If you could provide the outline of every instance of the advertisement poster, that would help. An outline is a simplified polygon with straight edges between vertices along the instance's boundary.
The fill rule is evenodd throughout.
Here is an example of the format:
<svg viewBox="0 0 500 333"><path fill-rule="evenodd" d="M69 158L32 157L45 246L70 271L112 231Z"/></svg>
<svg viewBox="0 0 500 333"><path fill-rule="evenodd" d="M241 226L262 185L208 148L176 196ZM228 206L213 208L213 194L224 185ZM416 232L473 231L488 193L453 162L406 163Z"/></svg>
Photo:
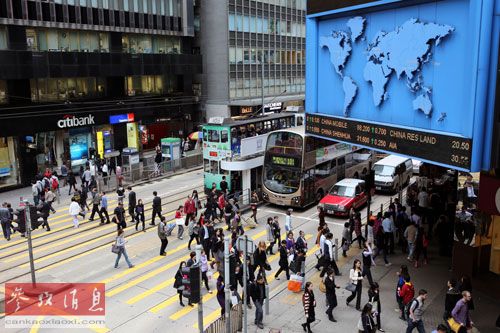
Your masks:
<svg viewBox="0 0 500 333"><path fill-rule="evenodd" d="M132 147L138 149L138 134L137 123L127 123L126 127L127 131L127 139L128 147Z"/></svg>
<svg viewBox="0 0 500 333"><path fill-rule="evenodd" d="M9 156L8 147L1 147L0 150L0 177L3 177L10 176L10 170L11 172L10 165L10 160Z"/></svg>
<svg viewBox="0 0 500 333"><path fill-rule="evenodd" d="M89 139L89 134L87 130L83 131L79 130L70 131L70 155L71 161L77 164L82 164L88 155Z"/></svg>

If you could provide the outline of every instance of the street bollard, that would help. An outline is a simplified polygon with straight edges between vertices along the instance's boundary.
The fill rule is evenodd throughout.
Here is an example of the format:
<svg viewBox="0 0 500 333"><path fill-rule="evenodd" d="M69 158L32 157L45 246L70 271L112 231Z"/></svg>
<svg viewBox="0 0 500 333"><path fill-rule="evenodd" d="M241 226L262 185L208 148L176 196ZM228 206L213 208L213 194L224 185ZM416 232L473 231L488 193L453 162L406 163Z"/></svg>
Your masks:
<svg viewBox="0 0 500 333"><path fill-rule="evenodd" d="M266 283L265 288L265 296L266 294L265 303L265 314L268 315L269 315L269 287Z"/></svg>
<svg viewBox="0 0 500 333"><path fill-rule="evenodd" d="M335 246L334 257L335 261L338 261L338 255L339 243L338 238L335 238L334 242Z"/></svg>

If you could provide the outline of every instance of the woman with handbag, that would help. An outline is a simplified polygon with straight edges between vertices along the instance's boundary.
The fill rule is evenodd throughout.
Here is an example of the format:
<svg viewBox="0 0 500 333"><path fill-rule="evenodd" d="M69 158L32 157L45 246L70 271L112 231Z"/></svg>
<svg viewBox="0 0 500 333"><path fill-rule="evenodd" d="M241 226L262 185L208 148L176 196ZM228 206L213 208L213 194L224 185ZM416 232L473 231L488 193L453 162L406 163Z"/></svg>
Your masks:
<svg viewBox="0 0 500 333"><path fill-rule="evenodd" d="M324 282L325 286L326 299L328 306L328 310L327 308L326 313L328 316L329 320L333 322L337 322L337 321L333 316L333 310L338 304L336 294L336 289L341 287L336 285L334 275L334 271L330 268L327 273L327 275Z"/></svg>
<svg viewBox="0 0 500 333"><path fill-rule="evenodd" d="M183 307L185 306L182 300L184 288L182 281L183 280L183 276L182 269L186 267L186 263L185 261L181 261L177 272L174 279L174 283L173 287L178 290L177 291L178 295L179 293L179 301L181 306ZM192 305L189 301L188 305L192 306Z"/></svg>
<svg viewBox="0 0 500 333"><path fill-rule="evenodd" d="M370 303L366 303L362 311L361 316L358 322L358 332L361 333L374 333L376 332L376 328L372 315L373 308L371 304Z"/></svg>
<svg viewBox="0 0 500 333"><path fill-rule="evenodd" d="M311 323L315 321L315 309L316 304L313 290L313 286L312 282L308 281L305 285L305 290L302 299L306 320L306 322L302 324L303 329L305 332L312 333L310 326Z"/></svg>
<svg viewBox="0 0 500 333"><path fill-rule="evenodd" d="M254 261L253 270L254 274L255 272L258 266L260 270L262 272L263 272L271 270L270 264L268 263L266 251L266 243L263 241L259 241L257 249L254 253ZM266 284L267 284L267 280L264 273L264 279L266 280Z"/></svg>
<svg viewBox="0 0 500 333"><path fill-rule="evenodd" d="M130 261L127 254L125 247L126 242L127 242L124 237L124 233L123 229L118 229L117 234L115 245L112 249L113 252L117 254L117 257L115 263L115 268L118 268L118 264L123 253L124 258L130 268L133 268L134 266Z"/></svg>
<svg viewBox="0 0 500 333"><path fill-rule="evenodd" d="M353 299L357 297L356 304L356 310L360 310L361 295L362 289L362 281L363 279L361 267L361 260L355 259L353 264L353 268L351 269L349 274L350 282L345 288L352 293L346 300L346 305L349 306L349 304Z"/></svg>
<svg viewBox="0 0 500 333"><path fill-rule="evenodd" d="M380 317L381 311L381 305L379 291L379 286L377 282L374 282L368 291L368 296L369 302L372 306L373 314L376 317L377 321L376 325L379 332L385 332L381 327L381 321Z"/></svg>

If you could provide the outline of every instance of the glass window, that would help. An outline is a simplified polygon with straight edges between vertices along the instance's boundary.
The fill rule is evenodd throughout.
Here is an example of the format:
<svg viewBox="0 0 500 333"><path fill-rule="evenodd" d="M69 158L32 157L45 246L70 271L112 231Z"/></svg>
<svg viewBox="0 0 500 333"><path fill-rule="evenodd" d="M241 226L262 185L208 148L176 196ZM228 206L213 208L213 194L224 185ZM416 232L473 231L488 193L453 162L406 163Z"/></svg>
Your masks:
<svg viewBox="0 0 500 333"><path fill-rule="evenodd" d="M58 34L59 40L59 49L63 51L70 51L70 40L69 31L63 30L61 32L60 30Z"/></svg>
<svg viewBox="0 0 500 333"><path fill-rule="evenodd" d="M30 28L26 29L26 33L27 49L31 51L37 51L39 50L38 43L37 34L35 30L33 29L28 29ZM1 29L0 31L0 36L1 34Z"/></svg>
<svg viewBox="0 0 500 333"><path fill-rule="evenodd" d="M7 39L7 33L6 28L0 28L0 49L6 49L8 48Z"/></svg>
<svg viewBox="0 0 500 333"><path fill-rule="evenodd" d="M163 76L127 76L125 82L125 86L126 92L128 96L132 96L146 94L162 94L164 91Z"/></svg>
<svg viewBox="0 0 500 333"><path fill-rule="evenodd" d="M7 101L7 86L6 81L2 80L0 80L0 103L6 103Z"/></svg>
<svg viewBox="0 0 500 333"><path fill-rule="evenodd" d="M243 16L243 31L245 32L249 32L250 30L250 18L247 16Z"/></svg>
<svg viewBox="0 0 500 333"><path fill-rule="evenodd" d="M229 30L231 31L235 31L236 27L235 15L233 14L229 14L228 21Z"/></svg>
<svg viewBox="0 0 500 333"><path fill-rule="evenodd" d="M208 130L208 141L211 142L220 142L219 131L217 130Z"/></svg>
<svg viewBox="0 0 500 333"><path fill-rule="evenodd" d="M221 143L225 143L228 142L228 134L229 134L227 130L222 130L221 133Z"/></svg>
<svg viewBox="0 0 500 333"><path fill-rule="evenodd" d="M243 17L240 15L236 15L236 31L242 32L243 30Z"/></svg>
<svg viewBox="0 0 500 333"><path fill-rule="evenodd" d="M229 63L231 64L235 64L236 62L236 49L234 47L230 47L229 50Z"/></svg>

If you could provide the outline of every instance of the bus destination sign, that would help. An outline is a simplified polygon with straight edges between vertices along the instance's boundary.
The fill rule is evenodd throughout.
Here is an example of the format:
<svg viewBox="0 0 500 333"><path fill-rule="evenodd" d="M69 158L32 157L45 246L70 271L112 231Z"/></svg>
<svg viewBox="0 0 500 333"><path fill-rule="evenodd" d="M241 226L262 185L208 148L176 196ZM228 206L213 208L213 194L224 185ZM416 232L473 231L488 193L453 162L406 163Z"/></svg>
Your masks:
<svg viewBox="0 0 500 333"><path fill-rule="evenodd" d="M298 166L297 159L292 157L277 156L273 155L272 158L272 163L276 165L280 165L285 166L294 167Z"/></svg>
<svg viewBox="0 0 500 333"><path fill-rule="evenodd" d="M343 118L330 117L314 114L308 114L306 120L306 133L313 135L325 136L331 139L341 141L373 148L377 150L392 152L403 155L412 156L418 159L433 161L461 169L470 170L471 166L472 141L471 139L395 127L350 120Z"/></svg>

